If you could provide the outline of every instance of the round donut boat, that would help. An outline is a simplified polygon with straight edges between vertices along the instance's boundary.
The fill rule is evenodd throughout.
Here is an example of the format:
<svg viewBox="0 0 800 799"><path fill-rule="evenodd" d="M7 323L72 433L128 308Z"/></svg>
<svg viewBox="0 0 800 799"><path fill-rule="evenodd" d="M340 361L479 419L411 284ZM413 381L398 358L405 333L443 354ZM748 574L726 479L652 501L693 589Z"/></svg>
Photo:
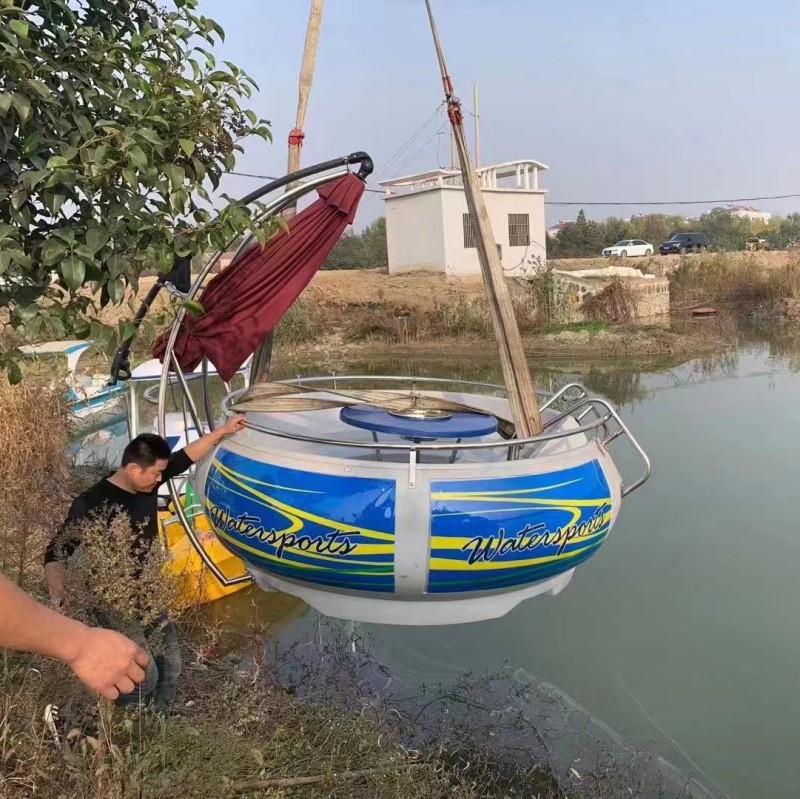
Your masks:
<svg viewBox="0 0 800 799"><path fill-rule="evenodd" d="M495 432L465 441L371 433L345 422L339 409L247 414L247 429L222 443L197 470L195 482L212 527L222 543L243 561L260 587L295 594L326 615L362 622L407 625L446 625L502 617L525 599L541 594L557 594L569 583L575 569L600 549L617 517L622 498L649 477L648 459L607 400L590 396L574 383L544 402L545 432L535 439L508 441ZM458 402L490 415L509 416L507 399L486 394L428 390L417 394ZM626 439L643 458L645 473L626 488L606 446L620 438ZM337 397L322 390L307 396L324 400ZM239 391L222 402L227 411L235 402ZM456 382L426 379L425 384Z"/></svg>

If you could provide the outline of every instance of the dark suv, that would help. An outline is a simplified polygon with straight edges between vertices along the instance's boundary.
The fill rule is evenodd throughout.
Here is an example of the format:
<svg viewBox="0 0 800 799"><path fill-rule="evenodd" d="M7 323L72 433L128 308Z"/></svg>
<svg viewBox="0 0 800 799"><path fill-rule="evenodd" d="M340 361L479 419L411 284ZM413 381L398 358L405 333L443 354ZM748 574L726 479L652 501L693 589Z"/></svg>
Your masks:
<svg viewBox="0 0 800 799"><path fill-rule="evenodd" d="M709 238L705 234L699 233L676 233L668 240L661 243L659 250L660 254L664 255L671 254L682 254L688 252L698 252L708 250L711 246Z"/></svg>

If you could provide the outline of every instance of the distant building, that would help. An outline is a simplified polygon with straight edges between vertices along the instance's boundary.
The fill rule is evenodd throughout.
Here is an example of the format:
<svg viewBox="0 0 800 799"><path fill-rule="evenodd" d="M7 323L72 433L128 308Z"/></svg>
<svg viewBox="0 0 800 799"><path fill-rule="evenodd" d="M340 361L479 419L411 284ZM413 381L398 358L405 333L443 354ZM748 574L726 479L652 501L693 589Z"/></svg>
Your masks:
<svg viewBox="0 0 800 799"><path fill-rule="evenodd" d="M547 229L546 233L548 238L553 238L557 236L562 230L572 224L574 223L570 221L559 221L557 224Z"/></svg>
<svg viewBox="0 0 800 799"><path fill-rule="evenodd" d="M740 218L767 223L769 223L772 217L772 213L761 211L751 206L733 205L729 205L726 209L731 215Z"/></svg>
<svg viewBox="0 0 800 799"><path fill-rule="evenodd" d="M385 189L385 199L389 269L390 274L426 270L457 276L480 275L475 233L467 206L460 170L439 169L379 183ZM545 190L539 187L539 173L549 167L534 160L520 160L476 169L503 267L511 274L524 273L530 261L545 260Z"/></svg>

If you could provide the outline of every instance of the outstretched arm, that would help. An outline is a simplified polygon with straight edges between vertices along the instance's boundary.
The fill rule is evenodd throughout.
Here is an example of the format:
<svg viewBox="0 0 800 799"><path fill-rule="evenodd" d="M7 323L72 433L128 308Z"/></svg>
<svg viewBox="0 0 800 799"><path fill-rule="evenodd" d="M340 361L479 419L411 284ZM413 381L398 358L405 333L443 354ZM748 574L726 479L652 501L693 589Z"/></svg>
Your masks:
<svg viewBox="0 0 800 799"><path fill-rule="evenodd" d="M58 613L37 602L4 576L0 575L0 647L49 656L65 662L80 680L90 688L108 699L115 699L122 693L130 693L144 678L144 669L149 661L149 655L123 635L109 630L92 628Z"/></svg>
<svg viewBox="0 0 800 799"><path fill-rule="evenodd" d="M229 418L224 425L198 439L185 447L184 451L193 463L200 461L225 437L236 433L244 428L245 415L237 415Z"/></svg>

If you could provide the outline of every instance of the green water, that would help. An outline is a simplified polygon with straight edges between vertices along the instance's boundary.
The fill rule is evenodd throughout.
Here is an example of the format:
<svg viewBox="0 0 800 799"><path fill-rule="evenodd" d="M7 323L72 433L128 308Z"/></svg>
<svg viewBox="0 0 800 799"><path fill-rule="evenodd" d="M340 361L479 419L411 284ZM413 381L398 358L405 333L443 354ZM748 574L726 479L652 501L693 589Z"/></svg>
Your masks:
<svg viewBox="0 0 800 799"><path fill-rule="evenodd" d="M792 509L800 478L800 340L748 338L731 355L676 363L628 363L536 365L542 387L551 389L576 376L620 405L624 416L651 457L654 471L650 482L627 501L607 543L589 563L580 568L562 595L528 600L507 617L491 622L445 628L366 627L379 657L403 679L428 684L468 671L494 670L506 663L556 685L628 740L663 755L681 769L714 782L735 799L800 796L800 524ZM354 363L349 370L434 375L500 381L495 359L459 359Z"/></svg>

